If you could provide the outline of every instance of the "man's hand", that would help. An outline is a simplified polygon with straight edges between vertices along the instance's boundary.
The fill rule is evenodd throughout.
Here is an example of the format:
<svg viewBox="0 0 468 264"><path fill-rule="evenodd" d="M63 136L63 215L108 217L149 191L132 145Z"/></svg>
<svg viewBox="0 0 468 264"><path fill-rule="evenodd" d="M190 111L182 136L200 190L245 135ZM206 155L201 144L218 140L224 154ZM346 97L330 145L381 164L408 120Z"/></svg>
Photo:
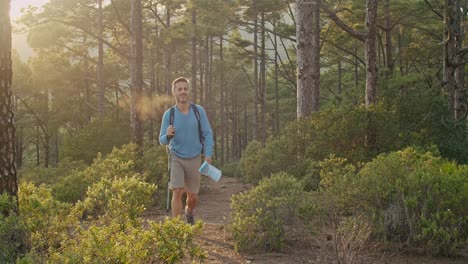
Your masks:
<svg viewBox="0 0 468 264"><path fill-rule="evenodd" d="M175 133L175 127L172 125L168 126L168 127L166 131L166 134L168 138L168 139L172 139L174 137Z"/></svg>
<svg viewBox="0 0 468 264"><path fill-rule="evenodd" d="M213 162L211 158L210 157L206 157L205 160L207 162L210 164L214 163Z"/></svg>

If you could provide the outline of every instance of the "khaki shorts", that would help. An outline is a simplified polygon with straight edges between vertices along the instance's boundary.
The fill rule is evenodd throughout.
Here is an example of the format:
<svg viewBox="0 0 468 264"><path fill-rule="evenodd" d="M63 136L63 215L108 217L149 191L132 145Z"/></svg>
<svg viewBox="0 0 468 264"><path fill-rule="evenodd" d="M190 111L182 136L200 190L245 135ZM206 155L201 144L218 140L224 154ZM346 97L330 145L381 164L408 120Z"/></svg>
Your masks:
<svg viewBox="0 0 468 264"><path fill-rule="evenodd" d="M191 159L184 159L172 154L171 157L170 185L171 189L178 188L184 188L188 191L192 193L198 194L200 187L201 176L198 170L201 165L201 155Z"/></svg>

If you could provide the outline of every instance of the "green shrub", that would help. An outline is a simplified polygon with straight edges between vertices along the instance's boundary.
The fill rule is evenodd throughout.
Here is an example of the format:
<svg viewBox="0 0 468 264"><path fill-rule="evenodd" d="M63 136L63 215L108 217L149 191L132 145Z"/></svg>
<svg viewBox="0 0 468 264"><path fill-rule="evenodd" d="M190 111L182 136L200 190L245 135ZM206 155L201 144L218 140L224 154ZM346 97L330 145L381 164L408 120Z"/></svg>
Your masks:
<svg viewBox="0 0 468 264"><path fill-rule="evenodd" d="M111 152L114 147L119 147L129 142L130 136L130 127L131 127L127 118L117 120L111 117L105 117L103 118L97 119L92 122L82 129L75 135L66 137L61 152L64 157L68 157L74 160L81 160L87 163L91 163L98 153L105 155Z"/></svg>
<svg viewBox="0 0 468 264"><path fill-rule="evenodd" d="M105 222L114 221L118 221L123 224L130 220L132 223L137 224L137 219L144 210L146 205L152 202L152 195L156 189L155 185L144 182L141 174L135 174L129 177L109 179L105 178L94 184L88 190L85 199L76 204L74 209L77 214L83 216L87 219L98 219Z"/></svg>
<svg viewBox="0 0 468 264"><path fill-rule="evenodd" d="M242 170L243 180L250 183L256 183L264 177L263 166L263 162L264 160L262 154L262 147L260 142L254 140L249 143L246 148L240 162L241 168Z"/></svg>
<svg viewBox="0 0 468 264"><path fill-rule="evenodd" d="M356 207L356 201L354 201L356 190L355 184L357 171L356 166L348 163L346 159L342 158L338 158L332 155L330 157L324 160L319 163L321 168L320 175L320 191L326 196L333 201L332 202L342 214L347 215Z"/></svg>
<svg viewBox="0 0 468 264"><path fill-rule="evenodd" d="M92 184L92 180L84 176L83 172L77 171L65 177L56 183L51 186L53 195L58 201L70 203L74 203L83 198L83 194L84 195L88 187Z"/></svg>
<svg viewBox="0 0 468 264"><path fill-rule="evenodd" d="M62 241L68 236L69 228L79 224L78 219L70 215L70 211L71 205L59 202L54 198L49 189L42 185L38 188L31 183L22 183L19 188L20 215L23 220L28 231L31 232L31 246L33 250L41 254L46 252L50 248L59 247Z"/></svg>
<svg viewBox="0 0 468 264"><path fill-rule="evenodd" d="M233 162L226 164L220 168L222 169L223 175L226 175L232 177L240 178L242 174L241 172L240 163L238 162Z"/></svg>
<svg viewBox="0 0 468 264"><path fill-rule="evenodd" d="M52 185L51 186L53 195L60 201L65 202L74 203L83 198L85 193L90 185L104 178L108 179L119 178L124 178L134 174L135 166L135 160L137 160L137 146L134 144L123 145L121 148L114 148L112 152L104 158L99 153L91 165L82 170L76 170L65 176Z"/></svg>
<svg viewBox="0 0 468 264"><path fill-rule="evenodd" d="M201 247L194 242L195 236L200 233L203 227L203 223L198 220L194 226L188 225L178 218L170 218L172 219L167 219L163 222L159 223L152 223L150 231L155 235L155 243L157 247L158 259L163 261L166 263L177 263L184 259L186 254L188 254L191 260L197 259L200 262L206 259L207 255L205 251L203 251Z"/></svg>
<svg viewBox="0 0 468 264"><path fill-rule="evenodd" d="M142 169L142 171L145 171L148 176L148 182L153 183L159 186L163 185L164 181L167 177L168 163L168 154L165 146L158 145L144 150L142 158L136 159L136 167Z"/></svg>
<svg viewBox="0 0 468 264"><path fill-rule="evenodd" d="M7 217L0 213L0 263L14 263L16 260L27 252L29 248L29 234L21 220L17 215L13 214Z"/></svg>
<svg viewBox="0 0 468 264"><path fill-rule="evenodd" d="M332 197L341 203L341 210L343 214L348 214L352 211L359 211L376 216L374 233L378 232L386 238L404 243L411 247L421 245L433 254L450 255L466 242L468 237L467 205L468 197L468 171L467 166L461 166L424 151L410 148L404 150L380 155L364 166L356 175L353 166L338 162L331 169L323 170L321 185L324 192L330 193Z"/></svg>
<svg viewBox="0 0 468 264"><path fill-rule="evenodd" d="M62 180L63 178L77 170L78 171L83 170L86 168L85 164L81 161L75 161L68 158L63 158L57 165L57 167L51 167L47 168L41 167L28 168L18 171L18 177L20 181L29 182L33 183L38 186L38 185L45 184L50 185Z"/></svg>
<svg viewBox="0 0 468 264"><path fill-rule="evenodd" d="M239 251L251 249L257 249L269 251L276 251L281 249L284 245L284 241L285 237L284 230L285 225L298 218L302 191L302 187L300 183L291 176L285 173L278 173L260 181L258 186L246 192L233 196L231 205L232 209L232 222L230 225L235 243L235 248Z"/></svg>
<svg viewBox="0 0 468 264"><path fill-rule="evenodd" d="M64 242L61 248L51 254L49 262L54 263L178 263L185 259L197 260L200 262L206 258L206 253L194 242L194 238L201 232L202 226L201 221L192 227L177 218L168 219L161 223L150 222L150 228L143 228L143 226L135 226L128 224L123 227L119 224L114 222L104 226L93 224L87 228L80 228L76 233L74 238Z"/></svg>
<svg viewBox="0 0 468 264"><path fill-rule="evenodd" d="M26 229L22 220L18 215L12 212L13 205L11 205L12 200L16 200L3 193L0 197L0 263L14 263L16 260L18 258L25 254L29 248L29 234ZM3 212L10 212L6 217Z"/></svg>
<svg viewBox="0 0 468 264"><path fill-rule="evenodd" d="M421 218L421 232L419 235L418 239L425 242L426 246L426 252L429 254L443 256L453 256L457 254L456 249L466 247L468 227L468 216L456 216L451 210L447 209L447 211L439 212L433 214L427 219L424 217Z"/></svg>
<svg viewBox="0 0 468 264"><path fill-rule="evenodd" d="M324 159L333 154L337 156L345 158L351 162L357 162L369 160L379 153L399 149L403 143L398 132L397 118L394 111L385 109L383 105L379 105L367 110L363 106L355 107L346 106L339 108L331 108L312 114L309 118L301 119L290 124L275 138L269 138L264 148L259 142L254 141L250 142L243 155L240 163L244 177L248 182L255 183L264 177L276 172L284 171L300 179L307 177L304 181L309 183L309 188L317 188L319 180L316 162ZM372 126L377 139L373 145L368 144L367 140L368 126Z"/></svg>
<svg viewBox="0 0 468 264"><path fill-rule="evenodd" d="M160 203L157 205L161 206L165 205L165 196L167 192L168 172L168 155L165 146L158 145L144 150L143 157L136 160L136 167L140 169L145 172L147 182L154 184L158 187L155 196L155 202Z"/></svg>

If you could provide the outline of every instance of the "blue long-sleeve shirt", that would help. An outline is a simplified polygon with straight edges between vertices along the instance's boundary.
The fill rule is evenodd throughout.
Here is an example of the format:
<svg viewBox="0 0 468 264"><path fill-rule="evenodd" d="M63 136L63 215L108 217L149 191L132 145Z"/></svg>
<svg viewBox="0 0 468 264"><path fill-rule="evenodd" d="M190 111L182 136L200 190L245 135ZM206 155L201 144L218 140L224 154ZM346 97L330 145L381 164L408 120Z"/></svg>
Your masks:
<svg viewBox="0 0 468 264"><path fill-rule="evenodd" d="M169 145L172 153L181 158L193 158L197 156L201 153L202 147L200 140L197 119L193 109L189 108L188 114L184 114L175 106L174 117L175 136L169 141L166 132L167 129L170 124L170 108L163 115L159 139L160 144L165 145ZM200 121L202 136L204 143L204 153L205 157L212 158L213 140L212 130L205 111L204 108L199 105L194 105L197 107L200 114Z"/></svg>

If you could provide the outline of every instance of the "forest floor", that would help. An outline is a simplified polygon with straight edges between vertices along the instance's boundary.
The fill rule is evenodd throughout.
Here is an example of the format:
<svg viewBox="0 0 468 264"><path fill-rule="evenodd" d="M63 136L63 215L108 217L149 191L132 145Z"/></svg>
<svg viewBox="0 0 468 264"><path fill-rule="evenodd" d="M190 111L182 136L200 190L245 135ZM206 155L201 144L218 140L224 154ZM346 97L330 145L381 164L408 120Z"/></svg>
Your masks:
<svg viewBox="0 0 468 264"><path fill-rule="evenodd" d="M204 227L198 242L209 255L204 263L223 264L241 264L245 263L266 264L332 263L337 263L334 251L333 242L324 235L312 236L306 229L294 230L288 230L287 245L283 251L278 253L263 253L259 252L237 253L234 248L234 242L227 228L230 216L230 200L232 195L250 189L249 185L244 184L237 178L223 176L218 183L212 181L203 175L198 206L195 212L196 219L204 221ZM431 258L423 256L407 256L399 254L378 252L377 250L369 250L361 255L356 263L384 263L407 264L457 264L468 263L468 258L467 254L459 258ZM161 221L167 216L165 211L152 208L144 214L148 220Z"/></svg>

